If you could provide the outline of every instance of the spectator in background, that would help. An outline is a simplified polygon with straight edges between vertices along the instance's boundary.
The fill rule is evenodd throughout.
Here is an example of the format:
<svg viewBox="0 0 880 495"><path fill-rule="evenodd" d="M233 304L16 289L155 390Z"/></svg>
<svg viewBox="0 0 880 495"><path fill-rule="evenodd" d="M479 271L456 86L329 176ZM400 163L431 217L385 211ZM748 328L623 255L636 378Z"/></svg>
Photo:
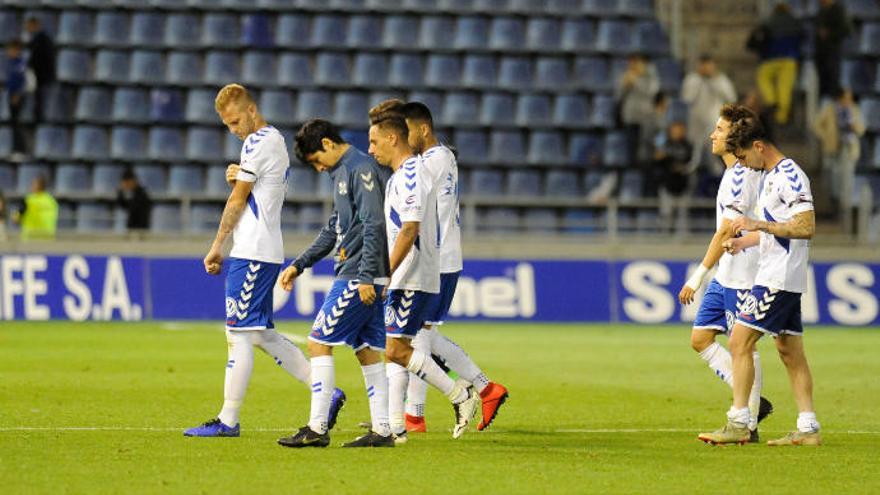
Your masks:
<svg viewBox="0 0 880 495"><path fill-rule="evenodd" d="M56 234L59 207L57 202L54 198L46 189L47 182L45 177L41 175L34 179L31 186L31 192L25 197L23 205L13 220L21 225L21 240L44 239L54 239Z"/></svg>
<svg viewBox="0 0 880 495"><path fill-rule="evenodd" d="M652 114L652 118L646 121L643 125L640 133L644 138L640 140L637 155L638 164L645 172L645 177L650 177L653 169L656 144L660 138L666 135L668 124L668 116L670 101L669 97L663 92L658 92L655 96ZM647 181L644 194L649 197L656 197L658 193L658 184L654 181Z"/></svg>
<svg viewBox="0 0 880 495"><path fill-rule="evenodd" d="M752 88L744 95L740 102L744 106L753 111L758 117L770 140L773 140L773 113L772 109L768 109L762 102L760 93L756 88Z"/></svg>
<svg viewBox="0 0 880 495"><path fill-rule="evenodd" d="M47 93L56 80L56 49L53 41L43 28L39 19L35 17L30 17L26 20L25 28L30 37L28 48L29 53L28 66L33 72L36 82L34 90L34 120L37 125L44 120L44 108Z"/></svg>
<svg viewBox="0 0 880 495"><path fill-rule="evenodd" d="M713 163L710 144L707 137L713 130L722 106L736 101L736 91L732 82L724 73L720 72L714 59L709 54L702 54L695 70L686 76L682 86L681 97L684 102L689 105L688 122L688 138L695 146L692 161L693 169L700 165ZM722 171L718 170L719 176Z"/></svg>
<svg viewBox="0 0 880 495"><path fill-rule="evenodd" d="M819 10L815 20L815 59L819 80L819 92L821 97L834 97L839 94L842 52L842 43L853 31L851 22L847 15L843 2L832 0L821 0Z"/></svg>
<svg viewBox="0 0 880 495"><path fill-rule="evenodd" d="M686 214L686 193L689 183L690 167L693 151L693 145L688 141L686 125L681 122L673 122L669 127L666 133L657 139L654 162L652 182L659 184L660 216L662 225L667 231L671 230L676 217L680 222Z"/></svg>
<svg viewBox="0 0 880 495"><path fill-rule="evenodd" d="M11 41L6 48L6 57L5 86L9 108L10 122L12 129L12 154L9 160L19 162L23 160L26 147L24 130L21 121L21 111L25 102L26 79L26 64L22 54L22 44L17 41Z"/></svg>
<svg viewBox="0 0 880 495"><path fill-rule="evenodd" d="M865 132L865 124L859 107L855 102L851 90L838 90L834 100L824 104L813 125L813 131L820 141L822 149L823 182L830 184L832 198L838 204L846 222L850 219L855 171L860 154L860 138Z"/></svg>
<svg viewBox="0 0 880 495"><path fill-rule="evenodd" d="M126 225L129 230L147 230L150 226L150 215L152 206L152 202L147 192L140 184L134 172L130 168L123 173L117 195L117 203L125 209L127 213L127 221Z"/></svg>
<svg viewBox="0 0 880 495"><path fill-rule="evenodd" d="M774 119L777 124L785 125L789 122L792 102L792 94L798 71L798 61L801 57L800 47L805 33L800 23L792 14L790 5L780 2L774 8L772 15L754 30L748 39L747 48L758 53L760 62L757 72L757 81L764 103L775 107Z"/></svg>
<svg viewBox="0 0 880 495"><path fill-rule="evenodd" d="M631 143L638 143L640 149L643 139L650 141L651 137L641 136L640 128L649 126L653 116L654 99L660 88L660 83L654 66L648 62L644 55L634 54L629 56L627 68L616 82L615 89L615 97L618 102L621 122L629 131Z"/></svg>

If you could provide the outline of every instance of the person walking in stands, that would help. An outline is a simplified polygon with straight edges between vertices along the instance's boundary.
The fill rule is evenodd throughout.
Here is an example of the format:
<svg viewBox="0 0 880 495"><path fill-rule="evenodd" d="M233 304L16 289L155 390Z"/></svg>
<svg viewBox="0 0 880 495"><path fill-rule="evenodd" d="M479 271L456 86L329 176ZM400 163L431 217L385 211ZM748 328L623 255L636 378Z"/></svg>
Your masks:
<svg viewBox="0 0 880 495"><path fill-rule="evenodd" d="M44 29L40 20L36 17L30 17L26 20L25 28L30 37L27 47L29 53L28 66L33 72L36 82L34 90L34 123L38 124L44 121L44 111L47 95L56 78L56 50L54 42Z"/></svg>

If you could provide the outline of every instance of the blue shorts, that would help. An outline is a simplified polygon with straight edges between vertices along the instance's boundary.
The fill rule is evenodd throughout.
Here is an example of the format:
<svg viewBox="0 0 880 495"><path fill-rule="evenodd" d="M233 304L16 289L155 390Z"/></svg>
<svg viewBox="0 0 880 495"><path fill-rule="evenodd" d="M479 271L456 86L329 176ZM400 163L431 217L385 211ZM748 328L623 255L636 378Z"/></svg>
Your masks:
<svg viewBox="0 0 880 495"><path fill-rule="evenodd" d="M226 325L229 330L257 330L274 328L273 317L273 291L280 269L282 265L230 257L225 284L226 304Z"/></svg>
<svg viewBox="0 0 880 495"><path fill-rule="evenodd" d="M783 334L796 335L803 335L803 329L801 311L801 294L768 288L763 286L754 286L744 306L737 319L737 323L758 331L776 336Z"/></svg>
<svg viewBox="0 0 880 495"><path fill-rule="evenodd" d="M384 288L380 285L374 285L378 299L371 305L366 305L361 301L358 290L358 281L336 280L326 297L324 303L313 325L308 339L329 346L348 345L356 351L369 347L378 350L385 350L385 334L383 324L383 309L379 298Z"/></svg>
<svg viewBox="0 0 880 495"><path fill-rule="evenodd" d="M712 279L705 292L693 326L696 329L714 330L728 335L732 329L738 313L745 307L745 303L751 291L745 289L735 289L723 287L717 280Z"/></svg>
<svg viewBox="0 0 880 495"><path fill-rule="evenodd" d="M427 304L431 296L436 295L424 292L400 289L395 289L388 292L385 304L385 324L386 336L394 338L401 337L414 338L426 321L426 314Z"/></svg>
<svg viewBox="0 0 880 495"><path fill-rule="evenodd" d="M430 294L425 312L426 316L426 323L431 324L442 324L445 320L452 303L453 298L456 290L458 280L461 272L456 272L452 273L442 273L440 281L440 294Z"/></svg>

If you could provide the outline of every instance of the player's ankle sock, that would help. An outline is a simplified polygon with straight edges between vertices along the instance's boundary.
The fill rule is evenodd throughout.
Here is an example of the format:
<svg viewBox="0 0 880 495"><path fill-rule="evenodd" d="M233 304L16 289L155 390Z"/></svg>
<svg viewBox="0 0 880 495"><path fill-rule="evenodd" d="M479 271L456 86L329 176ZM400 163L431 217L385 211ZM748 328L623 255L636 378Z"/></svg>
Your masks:
<svg viewBox="0 0 880 495"><path fill-rule="evenodd" d="M473 384L478 392L482 392L488 385L489 381L487 377L468 355L468 354L455 343L434 329L431 333L432 338L431 345L432 352L442 357L446 364L462 378Z"/></svg>
<svg viewBox="0 0 880 495"><path fill-rule="evenodd" d="M253 366L253 347L247 332L231 331L227 330L228 356L224 387L224 402L223 407L218 417L225 425L233 427L239 422L239 411L244 398Z"/></svg>
<svg viewBox="0 0 880 495"><path fill-rule="evenodd" d="M261 339L258 344L261 349L271 356L276 362L280 366L289 374L304 384L308 385L310 378L310 364L308 359L300 349L288 339L271 329L260 331Z"/></svg>
<svg viewBox="0 0 880 495"><path fill-rule="evenodd" d="M424 353L414 349L406 368L441 391L455 403L463 401L467 396L466 390L456 388L455 383L435 362ZM454 392L454 396L450 396Z"/></svg>
<svg viewBox="0 0 880 495"><path fill-rule="evenodd" d="M405 396L407 387L408 373L406 369L398 364L390 362L386 364L386 371L388 382L388 410L390 423L392 432L398 434L405 431L404 414L404 410Z"/></svg>
<svg viewBox="0 0 880 495"><path fill-rule="evenodd" d="M700 356L716 374L720 378L732 388L733 384L732 359L729 351L718 343L714 341L711 345L699 353Z"/></svg>
<svg viewBox="0 0 880 495"><path fill-rule="evenodd" d="M335 376L333 356L318 356L311 359L311 387L312 391L310 415L308 426L314 431L322 434L326 432L328 428L328 419L332 395L335 388Z"/></svg>
<svg viewBox="0 0 880 495"><path fill-rule="evenodd" d="M424 410L426 399L428 384L423 380L414 374L410 373L408 386L406 394L406 413L411 416L415 416L420 417L424 416Z"/></svg>
<svg viewBox="0 0 880 495"><path fill-rule="evenodd" d="M372 424L372 430L382 436L386 436L391 433L389 415L388 379L387 379L384 365L380 363L370 365L362 366L362 370L365 382L368 398Z"/></svg>
<svg viewBox="0 0 880 495"><path fill-rule="evenodd" d="M750 421L750 412L748 407L738 409L734 406L732 406L727 413L728 421L737 425L745 427L749 425Z"/></svg>
<svg viewBox="0 0 880 495"><path fill-rule="evenodd" d="M803 433L812 433L820 431L820 425L817 419L815 412L800 412L797 419L797 429Z"/></svg>
<svg viewBox="0 0 880 495"><path fill-rule="evenodd" d="M756 350L753 354L755 377L749 399L749 406L751 418L751 421L749 425L750 430L753 430L757 428L757 417L759 413L760 405L760 399L762 391L763 379L763 374L759 354Z"/></svg>

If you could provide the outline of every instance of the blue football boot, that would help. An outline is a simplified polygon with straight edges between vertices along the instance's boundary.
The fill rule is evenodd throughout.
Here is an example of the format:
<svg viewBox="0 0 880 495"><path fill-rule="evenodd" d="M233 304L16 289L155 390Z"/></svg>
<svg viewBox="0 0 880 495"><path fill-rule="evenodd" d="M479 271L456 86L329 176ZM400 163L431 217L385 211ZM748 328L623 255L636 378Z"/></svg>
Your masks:
<svg viewBox="0 0 880 495"><path fill-rule="evenodd" d="M332 429L336 424L339 413L344 406L347 398L343 391L339 388L335 388L331 398L330 408L328 418L328 431Z"/></svg>
<svg viewBox="0 0 880 495"><path fill-rule="evenodd" d="M236 424L233 428L223 424L217 417L199 426L189 429L184 432L184 436L193 437L240 437L240 425Z"/></svg>

